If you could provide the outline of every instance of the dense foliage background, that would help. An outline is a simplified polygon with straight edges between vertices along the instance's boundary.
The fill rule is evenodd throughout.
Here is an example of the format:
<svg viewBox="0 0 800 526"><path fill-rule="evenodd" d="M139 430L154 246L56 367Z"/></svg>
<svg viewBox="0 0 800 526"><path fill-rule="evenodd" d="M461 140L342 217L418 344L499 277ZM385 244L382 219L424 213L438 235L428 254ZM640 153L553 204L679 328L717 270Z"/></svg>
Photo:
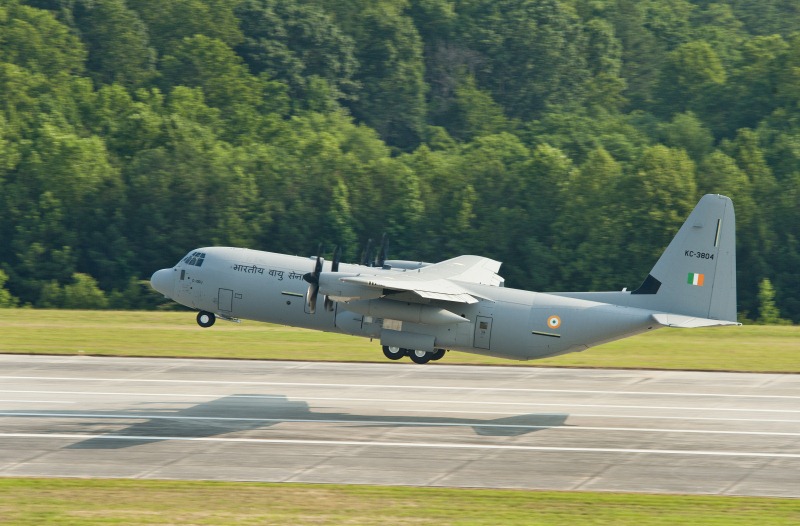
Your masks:
<svg viewBox="0 0 800 526"><path fill-rule="evenodd" d="M0 304L135 308L151 304L139 281L198 246L225 244L311 255L319 241L342 244L353 261L368 237L392 236L392 257L436 261L466 252L503 260L507 285L544 291L635 288L701 195L708 192L729 194L735 202L738 222L739 311L750 318L800 318L800 32L800 4L793 0L77 0L0 0Z"/></svg>

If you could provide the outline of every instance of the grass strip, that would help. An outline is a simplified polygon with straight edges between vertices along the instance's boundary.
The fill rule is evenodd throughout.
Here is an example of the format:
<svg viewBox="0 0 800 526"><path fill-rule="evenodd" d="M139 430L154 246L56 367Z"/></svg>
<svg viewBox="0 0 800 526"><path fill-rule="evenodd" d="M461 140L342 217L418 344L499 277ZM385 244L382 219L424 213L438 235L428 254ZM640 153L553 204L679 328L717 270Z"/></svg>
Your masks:
<svg viewBox="0 0 800 526"><path fill-rule="evenodd" d="M193 312L136 312L0 309L0 353L168 357L385 362L378 343L367 339L254 322L237 324L220 321L208 330L196 326ZM571 354L528 362L519 362L459 352L448 353L441 363L456 364L485 364L625 368L638 368L800 373L800 326L745 326L696 329L663 329Z"/></svg>
<svg viewBox="0 0 800 526"><path fill-rule="evenodd" d="M691 524L696 525L736 525L785 526L800 524L800 501L796 499L535 491L253 483L167 481L0 478L0 525L58 524L62 526L134 524L147 525L237 525L248 524L271 525L498 525L567 525L582 524L627 526Z"/></svg>

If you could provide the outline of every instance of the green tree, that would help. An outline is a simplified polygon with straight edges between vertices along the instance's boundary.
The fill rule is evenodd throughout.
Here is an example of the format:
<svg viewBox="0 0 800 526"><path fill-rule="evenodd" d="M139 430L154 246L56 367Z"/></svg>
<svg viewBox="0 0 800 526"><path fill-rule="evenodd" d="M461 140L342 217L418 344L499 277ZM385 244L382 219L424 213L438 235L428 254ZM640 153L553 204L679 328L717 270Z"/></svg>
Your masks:
<svg viewBox="0 0 800 526"><path fill-rule="evenodd" d="M455 94L449 115L443 116L450 132L454 138L468 141L482 135L490 135L500 133L511 128L511 124L504 114L503 109L492 98L491 94L477 87L475 80L472 76L466 76L455 89Z"/></svg>
<svg viewBox="0 0 800 526"><path fill-rule="evenodd" d="M12 308L18 306L19 300L12 295L7 289L6 291L5 285L8 280L8 275L4 271L0 270L0 308Z"/></svg>
<svg viewBox="0 0 800 526"><path fill-rule="evenodd" d="M421 38L410 17L405 15L406 1L381 1L365 0L357 2L346 2L349 6L337 12L337 20L354 39L359 68L353 79L362 85L356 100L346 104L357 119L375 129L386 142L403 149L410 149L418 144L424 131L426 115L423 49ZM346 21L341 17L350 17L350 22Z"/></svg>
<svg viewBox="0 0 800 526"><path fill-rule="evenodd" d="M253 139L259 131L261 120L258 115L276 112L285 114L288 101L282 86L278 83L252 76L240 57L222 41L201 35L197 35L183 39L162 62L162 70L167 89L172 86L188 86L202 89L205 99L210 106L220 109L228 125L227 139Z"/></svg>
<svg viewBox="0 0 800 526"><path fill-rule="evenodd" d="M223 42L230 47L234 47L244 41L239 26L239 21L233 12L238 2L230 2L226 0L171 0L167 2L160 0L137 0L133 2L127 2L128 7L136 11L147 27L150 40L160 56L171 54L171 50L187 38L200 35Z"/></svg>
<svg viewBox="0 0 800 526"><path fill-rule="evenodd" d="M614 25L614 34L622 44L622 66L621 75L626 81L627 88L623 94L633 108L646 108L653 102L659 79L659 65L663 63L667 48L666 44L655 36L650 27L651 20L648 8L650 3L637 0L614 0L607 7L603 17Z"/></svg>
<svg viewBox="0 0 800 526"><path fill-rule="evenodd" d="M660 90L661 104L665 114L669 114L687 110L694 111L704 111L714 101L720 97L722 86L726 83L727 76L721 61L712 47L706 41L695 41L680 45L667 55Z"/></svg>
<svg viewBox="0 0 800 526"><path fill-rule="evenodd" d="M686 43L691 39L692 31L692 16L695 10L694 2L687 0L652 0L643 2L646 12L647 26L657 39L664 44L668 50L672 50Z"/></svg>
<svg viewBox="0 0 800 526"><path fill-rule="evenodd" d="M111 188L120 185L119 173L111 164L102 140L97 137L81 137L73 129L45 123L36 131L36 135L27 141L21 150L19 163L7 176L5 184L4 208L8 219L15 228L6 234L11 249L7 257L11 264L10 273L21 300L28 302L36 300L40 283L53 278L63 284L78 268L82 255L93 237L97 244L110 244L114 240L103 237L101 230L114 222L107 217L98 218L96 213L100 203L113 203Z"/></svg>
<svg viewBox="0 0 800 526"><path fill-rule="evenodd" d="M759 314L758 323L763 324L784 324L785 320L781 319L779 310L775 303L775 291L769 279L764 277L760 282L758 294L759 308Z"/></svg>
<svg viewBox="0 0 800 526"><path fill-rule="evenodd" d="M723 103L721 115L724 119L725 127L721 132L731 135L740 128L755 128L760 120L774 111L778 100L775 96L784 74L784 65L790 45L779 35L752 38L744 43L740 61L736 64L729 78L728 85Z"/></svg>
<svg viewBox="0 0 800 526"><path fill-rule="evenodd" d="M634 167L634 172L621 183L621 193L629 196L627 206L620 209L619 214L624 230L629 236L623 241L626 247L625 264L619 276L627 281L623 283L630 287L636 286L653 266L697 202L696 166L684 150L672 149L659 144L645 149Z"/></svg>
<svg viewBox="0 0 800 526"><path fill-rule="evenodd" d="M58 308L92 310L106 309L108 305L108 300L104 292L98 287L97 283L91 276L80 273L76 273L71 276L71 282L61 286L57 281L52 281L44 285L37 306L43 308Z"/></svg>
<svg viewBox="0 0 800 526"><path fill-rule="evenodd" d="M137 152L155 147L167 140L164 112L165 96L157 89L138 89L133 96L121 84L112 84L101 87L95 94L92 111L84 123L93 134L104 138L107 148L118 159L126 165ZM218 110L213 110L202 104L202 109L198 109L193 118L198 119L219 131L223 128ZM177 88L169 95L172 103L182 95L192 91L187 88ZM187 102L188 107L194 102ZM197 98L189 96L192 101Z"/></svg>
<svg viewBox="0 0 800 526"><path fill-rule="evenodd" d="M149 45L147 29L135 11L128 8L124 0L91 0L77 3L74 10L74 16L79 30L87 45L88 54L87 67L98 84L118 83L129 88L143 86L155 77L155 52Z"/></svg>
<svg viewBox="0 0 800 526"><path fill-rule="evenodd" d="M567 107L553 107L538 120L526 123L520 134L528 145L532 147L545 144L558 148L576 162L583 162L587 157L588 153L600 147L606 150L618 161L632 162L639 158L643 149L652 143L653 137L643 132L642 127L636 120L639 115L626 116L615 112L610 112L598 107L593 107L589 110L571 110Z"/></svg>
<svg viewBox="0 0 800 526"><path fill-rule="evenodd" d="M598 18L593 18L586 23L587 45L587 63L592 75L587 84L586 91L587 103L609 109L620 109L626 101L624 94L628 82L622 77L622 65L623 47L621 42L615 34L614 27L609 21Z"/></svg>
<svg viewBox="0 0 800 526"><path fill-rule="evenodd" d="M619 257L626 252L623 242L625 238L619 210L618 190L623 180L622 166L604 149L598 148L590 153L578 170L573 170L561 188L558 199L564 203L552 227L553 250L559 263L552 287L561 290L568 288L575 290L612 290L628 284L620 282L619 270L626 264Z"/></svg>
<svg viewBox="0 0 800 526"><path fill-rule="evenodd" d="M785 36L800 27L800 11L795 3L782 0L761 0L757 2L750 0L728 0L737 17L742 21L749 32L758 35L766 35L779 34Z"/></svg>
<svg viewBox="0 0 800 526"><path fill-rule="evenodd" d="M0 9L0 62L13 63L33 73L40 73L52 78L60 74L82 74L87 52L77 37L50 12L26 6L15 0L9 0Z"/></svg>
<svg viewBox="0 0 800 526"><path fill-rule="evenodd" d="M515 250L519 232L528 221L536 221L528 215L536 208L530 206L530 200L535 200L547 185L545 181L549 174L545 170L535 173L531 151L516 137L507 133L483 136L466 145L460 157L460 172L466 183L470 184L475 193L475 201L471 208L474 219L472 229L468 234L470 252L492 254L498 258L509 259ZM506 235L498 239L497 230L505 231Z"/></svg>
<svg viewBox="0 0 800 526"><path fill-rule="evenodd" d="M574 10L565 3L557 0L473 0L464 2L458 27L459 37L467 47L481 54L475 74L479 85L490 89L495 100L499 102L510 116L527 120L538 115L550 104L576 103L583 100L585 83L590 76L586 61L586 36Z"/></svg>
<svg viewBox="0 0 800 526"><path fill-rule="evenodd" d="M519 223L516 237L519 241L510 241L517 245L515 256L510 262L508 266L516 269L519 286L536 290L552 290L558 279L560 264L553 249L559 234L554 225L554 219L560 216L565 202L560 199L562 189L576 169L573 159L564 151L548 144L540 144L531 150L531 163L525 186L526 191L518 197L524 201L525 219Z"/></svg>
<svg viewBox="0 0 800 526"><path fill-rule="evenodd" d="M104 292L99 288L95 279L86 274L77 273L72 276L73 282L63 286L63 303L61 307L69 309L104 309L108 307L108 301Z"/></svg>
<svg viewBox="0 0 800 526"><path fill-rule="evenodd" d="M694 12L693 32L695 36L694 40L702 40L709 43L720 58L725 68L729 69L740 60L743 44L748 37L743 24L733 11L729 4L713 2L702 7L702 10Z"/></svg>
<svg viewBox="0 0 800 526"><path fill-rule="evenodd" d="M686 150L694 162L699 162L707 155L713 151L714 137L712 133L694 113L687 112L675 115L670 122L661 125L661 132L662 142L667 146Z"/></svg>
<svg viewBox="0 0 800 526"><path fill-rule="evenodd" d="M780 194L775 201L776 205L772 211L773 217L771 224L776 240L774 255L770 261L776 287L776 301L781 307L781 311L795 323L800 323L800 277L797 270L800 266L800 237L797 227L800 222L800 172L783 180Z"/></svg>
<svg viewBox="0 0 800 526"><path fill-rule="evenodd" d="M299 3L293 0L245 0L237 6L235 12L241 23L244 40L235 48L254 74L267 73L271 78L287 82L291 98L298 103L308 99L316 79L323 79L331 88L334 99L352 99L359 86L353 79L358 67L353 39L342 32L331 16L318 5Z"/></svg>

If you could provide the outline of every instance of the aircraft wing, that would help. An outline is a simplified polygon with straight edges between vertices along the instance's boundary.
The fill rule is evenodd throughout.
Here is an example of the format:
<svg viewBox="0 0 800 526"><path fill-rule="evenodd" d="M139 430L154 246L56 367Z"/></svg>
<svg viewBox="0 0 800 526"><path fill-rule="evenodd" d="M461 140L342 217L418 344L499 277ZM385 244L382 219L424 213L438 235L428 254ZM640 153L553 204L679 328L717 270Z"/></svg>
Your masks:
<svg viewBox="0 0 800 526"><path fill-rule="evenodd" d="M343 277L340 281L364 286L399 292L410 292L424 299L439 300L470 304L477 303L479 296L461 286L458 282L481 284L499 286L504 280L497 273L502 263L486 258L468 255L461 256L424 267L415 271L400 272L390 275Z"/></svg>

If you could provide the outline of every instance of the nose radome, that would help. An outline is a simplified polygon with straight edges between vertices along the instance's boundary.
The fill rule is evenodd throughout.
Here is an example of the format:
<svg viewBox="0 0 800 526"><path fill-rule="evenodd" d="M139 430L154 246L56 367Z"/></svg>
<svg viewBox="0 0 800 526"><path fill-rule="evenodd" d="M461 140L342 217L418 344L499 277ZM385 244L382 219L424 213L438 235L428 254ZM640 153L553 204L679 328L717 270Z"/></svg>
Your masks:
<svg viewBox="0 0 800 526"><path fill-rule="evenodd" d="M152 288L169 298L173 295L173 289L174 285L173 278L173 269L162 269L155 272L152 276L150 281Z"/></svg>

